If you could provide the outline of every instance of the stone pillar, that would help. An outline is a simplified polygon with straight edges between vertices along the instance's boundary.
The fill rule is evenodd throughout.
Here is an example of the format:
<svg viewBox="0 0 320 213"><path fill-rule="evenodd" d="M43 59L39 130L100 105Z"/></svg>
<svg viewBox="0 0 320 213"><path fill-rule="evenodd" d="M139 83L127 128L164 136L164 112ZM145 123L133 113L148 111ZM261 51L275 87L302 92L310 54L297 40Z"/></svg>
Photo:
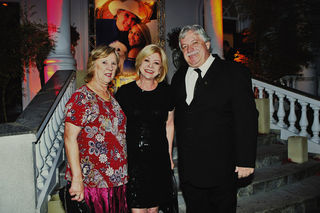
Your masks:
<svg viewBox="0 0 320 213"><path fill-rule="evenodd" d="M56 70L75 70L75 61L71 53L71 45L70 22L70 0L47 0L47 16L48 30L50 35L55 41L55 50L50 53L46 62L46 74L45 78L46 81L53 75Z"/></svg>
<svg viewBox="0 0 320 213"><path fill-rule="evenodd" d="M299 163L303 163L308 161L308 142L306 137L298 136L290 136L288 139L288 157L292 162Z"/></svg>
<svg viewBox="0 0 320 213"><path fill-rule="evenodd" d="M204 27L209 36L211 37L211 41L212 53L218 54L221 57L223 57L223 23L222 4L222 0L204 0Z"/></svg>
<svg viewBox="0 0 320 213"><path fill-rule="evenodd" d="M259 113L258 124L258 132L261 134L268 134L270 131L270 116L269 99L267 98L263 98L259 99L255 99L256 107Z"/></svg>

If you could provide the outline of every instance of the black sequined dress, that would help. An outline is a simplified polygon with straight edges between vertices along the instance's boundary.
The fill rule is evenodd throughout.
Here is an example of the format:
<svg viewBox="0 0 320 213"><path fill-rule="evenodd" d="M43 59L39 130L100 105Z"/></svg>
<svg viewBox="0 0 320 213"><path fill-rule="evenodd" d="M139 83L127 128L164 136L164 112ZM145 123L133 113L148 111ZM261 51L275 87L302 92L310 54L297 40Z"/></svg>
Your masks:
<svg viewBox="0 0 320 213"><path fill-rule="evenodd" d="M116 94L116 98L120 104L127 117L127 132L128 170L129 180L127 190L129 208L148 208L160 205L168 200L170 196L171 186L170 160L168 150L168 142L166 136L166 121L168 116L168 112L172 110L169 86L165 83L159 83L156 89L149 91L142 91L134 81L121 87Z"/></svg>

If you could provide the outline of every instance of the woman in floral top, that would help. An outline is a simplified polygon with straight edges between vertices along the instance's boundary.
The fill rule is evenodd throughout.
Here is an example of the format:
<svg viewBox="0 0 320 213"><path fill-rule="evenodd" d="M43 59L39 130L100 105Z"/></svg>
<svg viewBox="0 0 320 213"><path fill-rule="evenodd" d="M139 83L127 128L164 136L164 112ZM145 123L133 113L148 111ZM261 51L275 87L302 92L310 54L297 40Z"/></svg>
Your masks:
<svg viewBox="0 0 320 213"><path fill-rule="evenodd" d="M66 179L71 182L70 194L76 196L72 199L81 202L84 198L92 212L98 213L102 212L115 213L120 213L127 212L126 194L127 172L127 161L125 132L126 118L118 103L106 88L113 78L118 68L119 58L115 50L109 47L98 47L91 52L87 65L88 73L86 80L87 84L77 89L66 105L65 130L64 138L68 164L66 174Z"/></svg>

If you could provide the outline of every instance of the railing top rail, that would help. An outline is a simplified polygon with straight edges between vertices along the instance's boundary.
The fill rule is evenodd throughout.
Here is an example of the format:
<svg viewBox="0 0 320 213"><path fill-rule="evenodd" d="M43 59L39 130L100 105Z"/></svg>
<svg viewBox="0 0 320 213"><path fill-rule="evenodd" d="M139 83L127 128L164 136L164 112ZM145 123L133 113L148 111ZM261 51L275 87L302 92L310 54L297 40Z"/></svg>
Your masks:
<svg viewBox="0 0 320 213"><path fill-rule="evenodd" d="M35 134L37 139L40 136L42 131L46 125L54 110L57 104L58 104L71 80L75 76L75 72L72 70L59 70L53 75L42 89L38 93L32 100L30 103L17 119L15 122L0 124L0 137L3 136L31 133Z"/></svg>
<svg viewBox="0 0 320 213"><path fill-rule="evenodd" d="M252 83L258 86L260 86L259 85L267 89L274 90L272 91L280 92L294 98L313 104L320 105L320 97L310 94L307 93L302 91L278 84L266 81L255 77L256 78L252 78Z"/></svg>

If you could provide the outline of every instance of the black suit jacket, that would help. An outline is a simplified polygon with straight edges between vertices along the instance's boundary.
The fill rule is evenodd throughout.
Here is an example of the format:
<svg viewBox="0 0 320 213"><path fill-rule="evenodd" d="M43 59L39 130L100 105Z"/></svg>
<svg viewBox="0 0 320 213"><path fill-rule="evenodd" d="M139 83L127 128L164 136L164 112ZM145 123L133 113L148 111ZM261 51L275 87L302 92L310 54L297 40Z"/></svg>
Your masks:
<svg viewBox="0 0 320 213"><path fill-rule="evenodd" d="M215 59L203 79L203 83L199 88L197 92L198 96L194 98L190 105L185 102L186 98L185 79L187 67L182 68L176 72L172 80L171 85L173 90L175 107L175 125L178 150L178 166L181 182L188 182L194 186L205 187L209 187L224 183L229 183L236 180L235 166L250 167L255 167L257 132L257 121L258 113L256 109L249 70L244 66L234 62L229 62L221 59L216 55L214 55Z"/></svg>

